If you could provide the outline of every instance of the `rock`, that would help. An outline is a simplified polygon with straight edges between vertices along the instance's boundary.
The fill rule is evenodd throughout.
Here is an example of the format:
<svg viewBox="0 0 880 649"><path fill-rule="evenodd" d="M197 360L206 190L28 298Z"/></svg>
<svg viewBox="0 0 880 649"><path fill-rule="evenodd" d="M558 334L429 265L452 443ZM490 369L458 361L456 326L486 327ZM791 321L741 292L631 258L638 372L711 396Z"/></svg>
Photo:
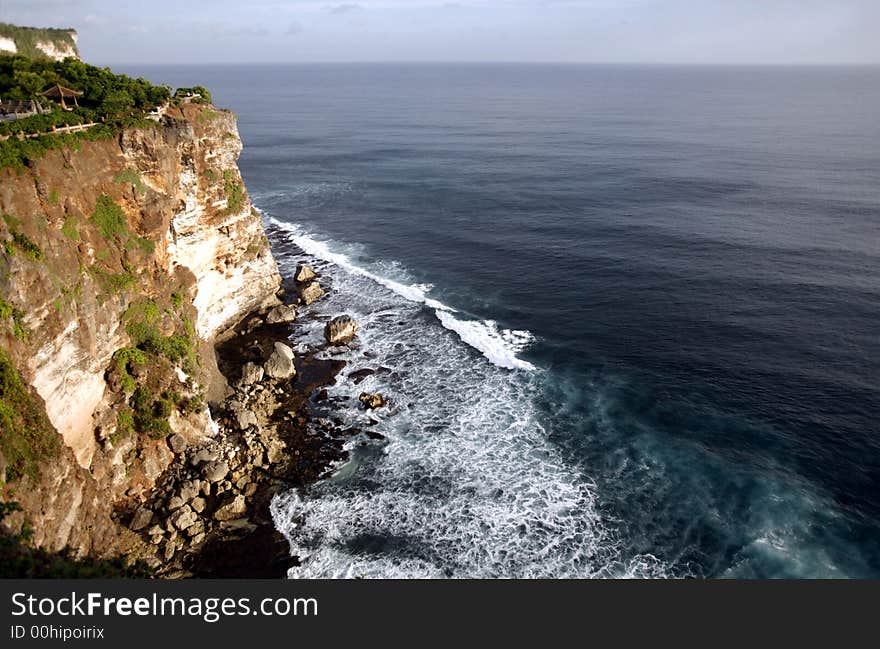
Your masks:
<svg viewBox="0 0 880 649"><path fill-rule="evenodd" d="M185 439L179 434L173 434L168 438L168 442L169 446L173 453L177 454L181 454L185 451L187 447L187 443Z"/></svg>
<svg viewBox="0 0 880 649"><path fill-rule="evenodd" d="M255 412L242 406L233 411L234 418L238 426L242 431L252 426L258 426L258 422Z"/></svg>
<svg viewBox="0 0 880 649"><path fill-rule="evenodd" d="M387 403L385 399L380 393L370 393L364 392L360 394L359 399L360 403L367 409L374 409L382 407Z"/></svg>
<svg viewBox="0 0 880 649"><path fill-rule="evenodd" d="M263 325L263 321L259 316L254 316L247 321L244 327L245 332L250 332L254 330Z"/></svg>
<svg viewBox="0 0 880 649"><path fill-rule="evenodd" d="M267 459L269 464L273 465L281 463L284 459L286 455L286 451L287 447L285 443L277 438L272 438L267 445Z"/></svg>
<svg viewBox="0 0 880 649"><path fill-rule="evenodd" d="M202 520L197 520L194 524L185 529L185 534L190 538L194 537L205 532L205 524Z"/></svg>
<svg viewBox="0 0 880 649"><path fill-rule="evenodd" d="M201 449L193 457L191 461L192 466L198 467L200 465L204 463L215 461L218 459L217 455L205 449Z"/></svg>
<svg viewBox="0 0 880 649"><path fill-rule="evenodd" d="M261 381L264 377L264 368L252 362L247 362L242 369L242 376L240 380L240 385L252 385Z"/></svg>
<svg viewBox="0 0 880 649"><path fill-rule="evenodd" d="M359 324L351 317L347 315L342 315L334 318L326 324L324 331L324 336L328 343L332 345L337 345L351 340L356 334L359 329Z"/></svg>
<svg viewBox="0 0 880 649"><path fill-rule="evenodd" d="M376 370L369 368L363 368L365 369L356 370L349 373L347 377L351 378L356 385L360 383L369 376L375 374Z"/></svg>
<svg viewBox="0 0 880 649"><path fill-rule="evenodd" d="M199 545L205 541L206 535L205 533L200 533L193 537L191 541L193 546L195 546Z"/></svg>
<svg viewBox="0 0 880 649"><path fill-rule="evenodd" d="M317 281L312 281L301 290L300 295L300 300L306 305L310 305L324 295L324 292L320 285Z"/></svg>
<svg viewBox="0 0 880 649"><path fill-rule="evenodd" d="M186 504L184 500L178 496L172 496L168 502L167 509L170 511L174 511L179 509L185 504Z"/></svg>
<svg viewBox="0 0 880 649"><path fill-rule="evenodd" d="M198 513L202 513L205 509L207 504L205 499L201 497L196 497L190 504L194 511Z"/></svg>
<svg viewBox="0 0 880 649"><path fill-rule="evenodd" d="M170 520L177 530L185 530L197 522L197 516L189 506L184 506L171 515Z"/></svg>
<svg viewBox="0 0 880 649"><path fill-rule="evenodd" d="M180 498L186 503L190 502L198 496L199 490L199 485L196 481L188 480L182 483L179 493Z"/></svg>
<svg viewBox="0 0 880 649"><path fill-rule="evenodd" d="M246 534L252 532L257 529L257 526L244 517L240 519L232 520L222 523L221 529L227 532L242 533Z"/></svg>
<svg viewBox="0 0 880 649"><path fill-rule="evenodd" d="M307 283L316 278L316 274L310 266L303 264L299 264L296 269L294 276L295 281L302 283Z"/></svg>
<svg viewBox="0 0 880 649"><path fill-rule="evenodd" d="M142 530L149 525L152 520L153 512L145 507L141 507L136 510L129 526L131 530L136 531Z"/></svg>
<svg viewBox="0 0 880 649"><path fill-rule="evenodd" d="M265 371L268 376L277 379L286 379L291 377L295 374L294 359L294 354L292 349L286 345L280 342L276 342L274 351L265 365Z"/></svg>
<svg viewBox="0 0 880 649"><path fill-rule="evenodd" d="M146 533L152 537L157 535L161 536L164 535L165 530L158 524L154 524Z"/></svg>
<svg viewBox="0 0 880 649"><path fill-rule="evenodd" d="M230 502L218 508L214 515L214 518L219 521L229 521L241 517L246 511L246 501L244 495L238 495Z"/></svg>
<svg viewBox="0 0 880 649"><path fill-rule="evenodd" d="M210 483L217 483L223 480L229 472L229 466L224 462L215 460L206 464L202 470L203 477Z"/></svg>
<svg viewBox="0 0 880 649"><path fill-rule="evenodd" d="M258 489L258 485L255 483L250 483L245 487L244 494L246 498L248 498L254 495Z"/></svg>
<svg viewBox="0 0 880 649"><path fill-rule="evenodd" d="M269 312L266 318L266 324L289 323L295 321L296 317L296 311L294 305L282 305L274 308Z"/></svg>
<svg viewBox="0 0 880 649"><path fill-rule="evenodd" d="M164 552L164 559L169 562L173 557L176 551L176 547L174 543L170 541L166 541Z"/></svg>

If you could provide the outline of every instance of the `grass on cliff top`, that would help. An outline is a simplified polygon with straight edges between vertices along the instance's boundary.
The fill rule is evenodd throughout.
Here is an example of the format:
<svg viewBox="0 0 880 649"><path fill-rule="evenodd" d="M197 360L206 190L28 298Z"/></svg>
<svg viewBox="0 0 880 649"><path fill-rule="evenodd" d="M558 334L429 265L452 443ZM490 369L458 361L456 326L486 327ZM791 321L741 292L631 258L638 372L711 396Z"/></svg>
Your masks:
<svg viewBox="0 0 880 649"><path fill-rule="evenodd" d="M13 364L6 350L0 347L0 450L7 464L6 479L10 481L25 475L36 478L41 461L57 456L61 449L60 438L50 422L43 407L25 384Z"/></svg>

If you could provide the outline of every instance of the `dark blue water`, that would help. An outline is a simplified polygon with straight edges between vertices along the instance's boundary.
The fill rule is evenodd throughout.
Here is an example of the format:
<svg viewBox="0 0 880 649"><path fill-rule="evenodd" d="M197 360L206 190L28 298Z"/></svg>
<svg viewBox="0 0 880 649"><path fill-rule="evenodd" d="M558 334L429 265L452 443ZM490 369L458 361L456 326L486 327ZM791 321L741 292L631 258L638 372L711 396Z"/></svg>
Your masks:
<svg viewBox="0 0 880 649"><path fill-rule="evenodd" d="M757 577L880 576L880 68L701 68L545 66L363 66L132 69L160 82L209 85L217 102L238 112L245 148L240 163L251 195L267 216L282 267L307 256L333 277L335 294L323 309L353 310L368 323L363 344L399 374L370 384L395 396L403 408L380 422L391 442L362 452L336 479L285 504L294 549L307 558L302 574L494 576L683 575ZM531 483L545 491L523 501Z"/></svg>

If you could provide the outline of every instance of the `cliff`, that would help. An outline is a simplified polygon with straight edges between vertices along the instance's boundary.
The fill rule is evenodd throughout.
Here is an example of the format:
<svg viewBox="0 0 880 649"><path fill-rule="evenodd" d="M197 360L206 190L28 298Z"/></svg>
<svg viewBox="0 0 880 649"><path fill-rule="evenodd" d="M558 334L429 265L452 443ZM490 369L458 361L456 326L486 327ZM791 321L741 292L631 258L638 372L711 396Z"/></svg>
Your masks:
<svg viewBox="0 0 880 649"><path fill-rule="evenodd" d="M155 125L128 126L112 138L80 141L74 149L52 150L22 170L0 169L0 348L0 396L0 472L5 500L18 500L24 511L7 518L12 526L30 520L36 545L52 550L70 546L78 553L103 556L125 552L138 557L145 541L118 522L118 511L130 511L146 499L176 458L170 438L181 444L197 444L219 434L207 404L225 398L228 387L217 366L214 344L248 313L276 304L280 277L258 214L252 208L236 163L242 147L234 116L209 104L171 105Z"/></svg>
<svg viewBox="0 0 880 649"><path fill-rule="evenodd" d="M76 31L72 29L58 29L21 27L5 23L0 23L0 54L17 54L34 58L46 58L54 60L61 60L71 57L79 60L80 56L77 46L78 36Z"/></svg>

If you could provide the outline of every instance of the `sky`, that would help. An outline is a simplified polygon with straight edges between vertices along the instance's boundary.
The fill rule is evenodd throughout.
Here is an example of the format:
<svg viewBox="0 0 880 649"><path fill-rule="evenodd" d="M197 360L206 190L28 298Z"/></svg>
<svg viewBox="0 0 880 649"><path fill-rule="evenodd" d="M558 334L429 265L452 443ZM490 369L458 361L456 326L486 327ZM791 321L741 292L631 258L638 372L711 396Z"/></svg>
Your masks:
<svg viewBox="0 0 880 649"><path fill-rule="evenodd" d="M90 63L106 65L126 63L348 62L356 61L672 63L711 64L813 64L880 63L880 0L450 0L329 0L0 0L0 21L29 26L75 27L79 32L81 54Z"/></svg>

